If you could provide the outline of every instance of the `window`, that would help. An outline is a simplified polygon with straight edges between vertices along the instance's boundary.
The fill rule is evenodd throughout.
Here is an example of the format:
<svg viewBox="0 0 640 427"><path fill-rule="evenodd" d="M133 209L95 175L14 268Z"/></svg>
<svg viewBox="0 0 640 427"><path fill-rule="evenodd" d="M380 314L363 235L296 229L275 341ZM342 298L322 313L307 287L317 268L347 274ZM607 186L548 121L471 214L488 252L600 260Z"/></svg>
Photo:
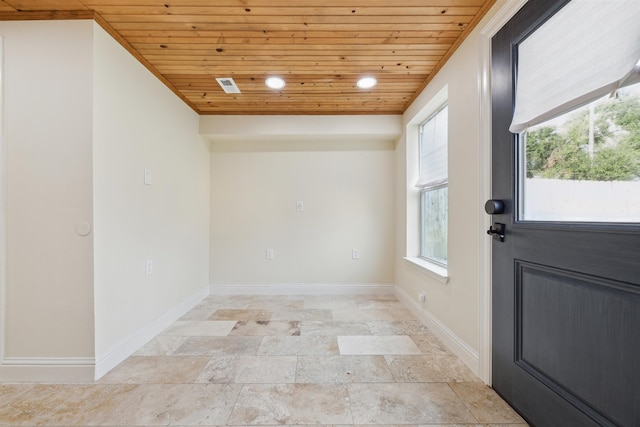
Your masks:
<svg viewBox="0 0 640 427"><path fill-rule="evenodd" d="M640 3L636 0L605 1L571 1L518 45L514 113L510 131L518 135L519 149L517 200L517 218L522 221L537 221L591 223L640 223L640 204L637 196L640 190L640 80Z"/></svg>
<svg viewBox="0 0 640 427"><path fill-rule="evenodd" d="M518 219L525 221L636 223L640 221L640 160L640 83L618 89L616 96L607 95L591 103L550 120L528 128L520 134L518 205Z"/></svg>
<svg viewBox="0 0 640 427"><path fill-rule="evenodd" d="M447 266L448 204L448 107L444 105L419 126L419 177L416 187L420 189L420 257L440 265Z"/></svg>

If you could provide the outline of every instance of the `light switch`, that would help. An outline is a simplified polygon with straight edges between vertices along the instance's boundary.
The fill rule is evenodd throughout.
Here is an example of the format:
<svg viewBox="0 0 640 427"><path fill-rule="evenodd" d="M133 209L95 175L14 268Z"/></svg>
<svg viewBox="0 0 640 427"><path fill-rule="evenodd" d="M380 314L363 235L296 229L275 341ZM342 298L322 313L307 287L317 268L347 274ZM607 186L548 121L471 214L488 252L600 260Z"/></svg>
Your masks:
<svg viewBox="0 0 640 427"><path fill-rule="evenodd" d="M300 211L304 211L304 202L299 200L299 201L296 202L296 210L300 212Z"/></svg>
<svg viewBox="0 0 640 427"><path fill-rule="evenodd" d="M151 185L152 183L152 174L150 170L149 169L145 169L144 172L144 184L147 185Z"/></svg>

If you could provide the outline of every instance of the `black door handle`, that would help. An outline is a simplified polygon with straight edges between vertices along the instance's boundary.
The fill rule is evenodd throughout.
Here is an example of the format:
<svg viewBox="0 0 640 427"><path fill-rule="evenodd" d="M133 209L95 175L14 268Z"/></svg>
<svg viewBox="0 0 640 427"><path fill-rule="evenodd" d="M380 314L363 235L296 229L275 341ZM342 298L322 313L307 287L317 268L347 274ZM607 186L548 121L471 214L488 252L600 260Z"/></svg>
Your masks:
<svg viewBox="0 0 640 427"><path fill-rule="evenodd" d="M505 204L502 200L490 199L485 204L484 208L486 213L490 215L499 214L505 213L504 212L505 208Z"/></svg>
<svg viewBox="0 0 640 427"><path fill-rule="evenodd" d="M492 227L494 226L490 226L489 230L487 230L487 234L489 235L493 235L493 237L501 242L504 242L505 236L505 224L501 223L494 223L495 228Z"/></svg>

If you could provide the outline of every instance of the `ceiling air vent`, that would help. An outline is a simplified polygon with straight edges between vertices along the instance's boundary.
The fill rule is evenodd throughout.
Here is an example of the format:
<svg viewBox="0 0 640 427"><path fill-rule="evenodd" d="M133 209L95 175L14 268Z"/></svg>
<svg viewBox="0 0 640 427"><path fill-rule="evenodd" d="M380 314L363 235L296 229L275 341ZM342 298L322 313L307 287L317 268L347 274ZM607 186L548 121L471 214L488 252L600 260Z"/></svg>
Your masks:
<svg viewBox="0 0 640 427"><path fill-rule="evenodd" d="M216 78L217 81L224 91L224 92L228 94L233 93L241 93L241 92L232 78Z"/></svg>

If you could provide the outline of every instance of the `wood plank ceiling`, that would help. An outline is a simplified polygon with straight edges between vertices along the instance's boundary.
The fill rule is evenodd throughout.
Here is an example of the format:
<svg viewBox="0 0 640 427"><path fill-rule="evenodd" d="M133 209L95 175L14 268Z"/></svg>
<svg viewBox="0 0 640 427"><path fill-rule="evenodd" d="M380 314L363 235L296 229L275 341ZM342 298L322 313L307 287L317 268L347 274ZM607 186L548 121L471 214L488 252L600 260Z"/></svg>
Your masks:
<svg viewBox="0 0 640 427"><path fill-rule="evenodd" d="M0 0L0 20L37 19L94 19L199 114L400 114L405 110L493 4L494 0L127 0ZM226 94L216 82L215 77L233 78L240 90L241 94ZM263 82L269 75L285 78L286 86L280 90L268 89ZM379 82L373 89L362 90L356 87L356 81L362 76L374 76Z"/></svg>

